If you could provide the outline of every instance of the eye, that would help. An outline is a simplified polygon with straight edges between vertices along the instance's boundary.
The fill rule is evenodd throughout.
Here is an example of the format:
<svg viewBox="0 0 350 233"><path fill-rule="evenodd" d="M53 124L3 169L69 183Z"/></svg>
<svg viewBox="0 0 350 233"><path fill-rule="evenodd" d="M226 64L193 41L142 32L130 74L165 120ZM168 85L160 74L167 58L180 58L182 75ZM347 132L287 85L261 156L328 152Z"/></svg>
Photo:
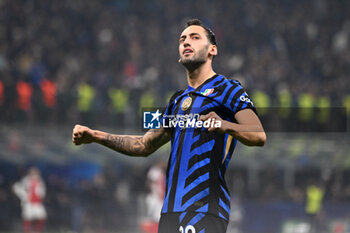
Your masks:
<svg viewBox="0 0 350 233"><path fill-rule="evenodd" d="M200 39L200 37L198 36L193 36L192 38L196 40Z"/></svg>

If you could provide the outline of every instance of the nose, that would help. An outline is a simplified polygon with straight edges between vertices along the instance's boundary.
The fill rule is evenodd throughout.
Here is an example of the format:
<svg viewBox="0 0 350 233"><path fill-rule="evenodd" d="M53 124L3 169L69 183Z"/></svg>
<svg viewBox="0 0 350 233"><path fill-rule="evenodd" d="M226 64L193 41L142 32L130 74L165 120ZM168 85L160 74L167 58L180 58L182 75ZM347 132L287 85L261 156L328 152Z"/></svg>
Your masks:
<svg viewBox="0 0 350 233"><path fill-rule="evenodd" d="M186 47L190 46L190 44L188 38L186 38L183 43L183 46Z"/></svg>

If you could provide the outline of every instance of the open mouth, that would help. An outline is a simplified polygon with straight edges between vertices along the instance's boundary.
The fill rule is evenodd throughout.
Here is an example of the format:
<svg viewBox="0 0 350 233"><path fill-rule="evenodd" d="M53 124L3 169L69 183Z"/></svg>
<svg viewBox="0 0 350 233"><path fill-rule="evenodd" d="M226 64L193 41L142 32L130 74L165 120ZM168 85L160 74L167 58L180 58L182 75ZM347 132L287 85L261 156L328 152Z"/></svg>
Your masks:
<svg viewBox="0 0 350 233"><path fill-rule="evenodd" d="M188 48L184 50L183 53L184 55L193 53L193 50Z"/></svg>

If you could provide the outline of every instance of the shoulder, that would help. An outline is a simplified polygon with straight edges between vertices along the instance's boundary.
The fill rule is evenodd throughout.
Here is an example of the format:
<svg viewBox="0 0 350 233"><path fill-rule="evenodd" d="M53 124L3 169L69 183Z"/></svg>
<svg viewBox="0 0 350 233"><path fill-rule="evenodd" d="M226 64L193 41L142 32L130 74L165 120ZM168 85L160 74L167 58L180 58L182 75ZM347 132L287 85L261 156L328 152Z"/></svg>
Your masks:
<svg viewBox="0 0 350 233"><path fill-rule="evenodd" d="M215 89L215 90L227 93L227 91L229 92L236 91L242 89L242 85L241 84L238 80L234 80L226 77L223 77L223 78L219 84L214 87Z"/></svg>
<svg viewBox="0 0 350 233"><path fill-rule="evenodd" d="M181 93L184 93L184 90L179 90L175 92L170 98L166 106L164 111L163 112L163 113L168 111L173 108L174 105L176 105L177 99L179 97L183 94Z"/></svg>
<svg viewBox="0 0 350 233"><path fill-rule="evenodd" d="M230 86L241 86L241 83L237 80L232 79L223 75L219 75L218 80L214 85L214 86L218 87L227 86L225 87Z"/></svg>
<svg viewBox="0 0 350 233"><path fill-rule="evenodd" d="M181 94L185 91L183 90L179 90L175 92L171 97L169 101L169 103L172 103L177 97L181 96Z"/></svg>
<svg viewBox="0 0 350 233"><path fill-rule="evenodd" d="M231 86L240 87L242 87L241 83L237 80L230 79L226 78L226 79Z"/></svg>

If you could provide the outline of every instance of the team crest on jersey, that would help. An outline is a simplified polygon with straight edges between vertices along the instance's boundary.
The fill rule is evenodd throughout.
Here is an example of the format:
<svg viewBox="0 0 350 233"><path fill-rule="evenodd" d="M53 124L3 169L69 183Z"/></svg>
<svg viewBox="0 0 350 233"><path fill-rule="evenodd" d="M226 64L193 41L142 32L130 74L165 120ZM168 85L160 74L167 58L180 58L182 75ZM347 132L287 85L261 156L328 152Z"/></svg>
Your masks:
<svg viewBox="0 0 350 233"><path fill-rule="evenodd" d="M190 97L189 97L185 99L182 104L181 109L184 111L186 111L190 106L192 102L192 98Z"/></svg>
<svg viewBox="0 0 350 233"><path fill-rule="evenodd" d="M203 92L201 92L202 95L207 96L213 93L214 91L214 89L207 89Z"/></svg>

